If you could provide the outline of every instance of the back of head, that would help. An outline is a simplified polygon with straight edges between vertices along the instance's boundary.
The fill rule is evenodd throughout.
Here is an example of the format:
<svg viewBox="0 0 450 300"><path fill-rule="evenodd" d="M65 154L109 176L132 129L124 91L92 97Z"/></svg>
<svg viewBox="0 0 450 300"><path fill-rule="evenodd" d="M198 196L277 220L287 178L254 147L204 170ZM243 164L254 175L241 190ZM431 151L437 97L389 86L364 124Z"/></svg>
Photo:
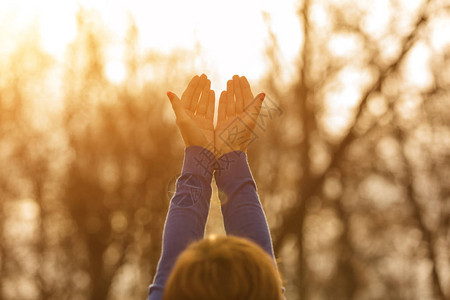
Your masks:
<svg viewBox="0 0 450 300"><path fill-rule="evenodd" d="M223 236L217 237L213 236L192 244L180 255L169 278L165 288L164 300L282 300L281 289L281 283L272 258L262 249L251 241L242 238L231 236Z"/></svg>

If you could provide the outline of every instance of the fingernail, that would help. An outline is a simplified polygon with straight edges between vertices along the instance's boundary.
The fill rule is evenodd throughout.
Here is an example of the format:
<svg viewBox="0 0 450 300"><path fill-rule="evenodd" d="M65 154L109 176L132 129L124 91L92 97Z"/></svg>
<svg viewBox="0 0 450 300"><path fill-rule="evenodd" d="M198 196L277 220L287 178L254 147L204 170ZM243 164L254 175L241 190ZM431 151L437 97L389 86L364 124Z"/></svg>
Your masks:
<svg viewBox="0 0 450 300"><path fill-rule="evenodd" d="M170 100L172 100L173 94L173 93L169 91L166 93Z"/></svg>
<svg viewBox="0 0 450 300"><path fill-rule="evenodd" d="M266 93L262 93L261 100L262 101L263 101L266 95L264 94Z"/></svg>

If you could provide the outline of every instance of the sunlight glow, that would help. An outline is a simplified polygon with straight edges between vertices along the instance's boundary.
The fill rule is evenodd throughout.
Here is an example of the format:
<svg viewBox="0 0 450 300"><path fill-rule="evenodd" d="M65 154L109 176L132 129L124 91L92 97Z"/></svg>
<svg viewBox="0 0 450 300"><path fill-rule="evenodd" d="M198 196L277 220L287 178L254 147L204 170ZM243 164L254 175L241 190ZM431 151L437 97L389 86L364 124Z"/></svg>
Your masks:
<svg viewBox="0 0 450 300"><path fill-rule="evenodd" d="M144 52L150 49L155 49L165 55L180 47L199 54L199 67L212 79L212 88L217 91L224 89L227 81L235 74L246 75L250 81L258 79L268 71L267 59L264 55L264 50L268 43L268 23L277 37L281 53L282 79L290 80L296 72L296 61L303 40L301 26L297 13L299 4L298 0L287 0L282 2L253 0L245 1L234 0L226 1L192 0L145 1L131 0L125 2L116 0L43 0L39 1L25 0L5 0L0 2L0 55L13 50L20 39L26 39L26 31L30 26L39 30L42 47L59 61L64 61L67 46L75 37L77 31L76 12L81 9L97 12L106 34L108 47L106 54L105 74L112 83L122 83L126 78L124 50L124 40L130 20L133 19L139 31L139 51ZM345 90L327 96L328 110L340 114L344 106L346 111L354 106L359 98L359 90L351 90L355 82L362 86L366 81L358 70L352 74L344 73L341 82ZM419 48L410 55L414 57L405 68L412 84L422 83L421 88L429 87L430 73L422 71L430 53L425 48ZM387 10L388 1L373 2L373 11L362 25L366 31L376 37L383 34L379 29L388 19ZM358 52L361 46L361 41L350 34L337 34L329 40L328 47L337 57L344 56L350 52ZM316 3L312 8L312 17L318 26L327 26L326 12ZM398 40L392 41L387 36L384 55L395 57L398 53ZM444 35L431 34L430 38L433 46L440 47L448 42ZM433 23L434 32L441 32L448 22ZM421 2L416 0L413 6L417 7ZM157 75L146 73L146 78ZM341 126L329 125L336 130ZM269 17L267 22L264 18L265 12ZM341 121L348 118L340 115Z"/></svg>
<svg viewBox="0 0 450 300"><path fill-rule="evenodd" d="M8 0L0 2L0 36L10 36L4 40L15 40L16 34L34 22L38 24L43 48L58 59L63 60L67 44L74 39L76 32L76 13L81 8L98 12L110 41L114 45L122 43L131 16L135 21L139 32L140 49L152 49L167 53L177 48L183 48L195 51L200 47L202 55L201 62L207 72L216 75L212 88L221 89L226 85L226 81L235 74L246 75L250 80L258 78L266 71L264 52L267 38L267 26L263 18L263 11L270 11L273 29L279 36L279 42L286 62L290 62L298 51L301 40L292 38L292 34L301 32L294 8L296 0L283 1L283 5L266 0L262 1L253 0L244 2L236 0L220 1L195 0L191 1L174 0L164 1L144 1L132 0L128 1L82 0L68 0L64 1L48 0L37 1L25 0ZM112 61L106 63L106 74L111 81L120 83L124 78L123 68L118 60L124 58L115 56L106 58Z"/></svg>
<svg viewBox="0 0 450 300"><path fill-rule="evenodd" d="M118 83L123 82L126 77L126 68L123 62L121 61L108 61L105 67L106 77L107 75L108 79L115 83Z"/></svg>
<svg viewBox="0 0 450 300"><path fill-rule="evenodd" d="M354 35L336 34L336 35L330 38L328 45L329 50L335 55L339 57L344 57L350 53L354 53L356 54L359 48L360 50L361 46L361 41Z"/></svg>

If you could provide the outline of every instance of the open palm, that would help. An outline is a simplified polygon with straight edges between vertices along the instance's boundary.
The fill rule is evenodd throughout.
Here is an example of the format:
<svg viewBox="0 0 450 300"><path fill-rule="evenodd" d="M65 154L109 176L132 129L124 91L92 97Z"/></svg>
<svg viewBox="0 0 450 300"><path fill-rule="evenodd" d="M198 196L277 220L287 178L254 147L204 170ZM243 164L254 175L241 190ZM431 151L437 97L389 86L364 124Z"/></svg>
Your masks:
<svg viewBox="0 0 450 300"><path fill-rule="evenodd" d="M210 90L211 82L204 73L200 76L194 76L180 99L174 93L168 92L168 96L171 101L172 106L176 116L176 122L184 139L186 147L196 145L212 150L214 145L214 127L213 123L215 96L214 91Z"/></svg>
<svg viewBox="0 0 450 300"><path fill-rule="evenodd" d="M227 81L227 90L222 92L219 100L218 119L214 134L214 141L216 150L219 155L238 150L245 152L249 143L253 138L253 133L261 108L262 102L265 96L264 93L259 94L254 98L249 84L246 77L235 75L232 80Z"/></svg>

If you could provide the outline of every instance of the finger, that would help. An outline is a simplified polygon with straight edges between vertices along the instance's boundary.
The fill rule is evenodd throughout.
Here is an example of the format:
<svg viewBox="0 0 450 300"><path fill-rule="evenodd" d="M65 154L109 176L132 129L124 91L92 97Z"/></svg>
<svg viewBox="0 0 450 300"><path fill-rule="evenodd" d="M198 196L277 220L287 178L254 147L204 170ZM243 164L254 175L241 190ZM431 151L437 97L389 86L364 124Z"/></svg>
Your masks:
<svg viewBox="0 0 450 300"><path fill-rule="evenodd" d="M207 81L205 85L203 86L202 93L200 100L196 109L196 114L200 116L205 116L207 111L209 99L210 90L211 82L208 78Z"/></svg>
<svg viewBox="0 0 450 300"><path fill-rule="evenodd" d="M240 79L238 75L234 75L233 78L233 82L234 90L236 101L236 114L241 114L244 110L244 99L241 90Z"/></svg>
<svg viewBox="0 0 450 300"><path fill-rule="evenodd" d="M227 98L227 103L226 118L230 118L235 116L236 112L236 107L234 97L234 87L232 79L227 82L227 94L226 92Z"/></svg>
<svg viewBox="0 0 450 300"><path fill-rule="evenodd" d="M181 98L181 101L183 105L186 109L189 109L190 107L193 96L195 89L199 82L199 78L201 78L197 75L193 77L188 85Z"/></svg>
<svg viewBox="0 0 450 300"><path fill-rule="evenodd" d="M209 93L209 97L208 106L206 114L206 119L210 120L212 121L214 117L215 101L215 92L212 90L210 90Z"/></svg>
<svg viewBox="0 0 450 300"><path fill-rule="evenodd" d="M167 95L170 101L174 112L178 121L186 117L185 109L184 108L180 100L177 95L171 92L167 92Z"/></svg>
<svg viewBox="0 0 450 300"><path fill-rule="evenodd" d="M252 129L256 123L256 121L258 118L262 107L262 103L265 97L265 93L260 93L252 100L250 104L247 108L248 113L244 115L247 116L252 120L246 125L249 125Z"/></svg>
<svg viewBox="0 0 450 300"><path fill-rule="evenodd" d="M222 91L219 99L218 118L218 123L226 120L227 104L227 93L226 91Z"/></svg>
<svg viewBox="0 0 450 300"><path fill-rule="evenodd" d="M250 85L248 81L245 76L242 76L240 79L240 84L241 90L244 100L244 109L246 109L250 104L254 97L251 91Z"/></svg>
<svg viewBox="0 0 450 300"><path fill-rule="evenodd" d="M192 100L190 103L189 110L194 113L197 106L198 101L204 85L206 84L207 78L205 74L202 74L199 79L199 82L194 91L193 95Z"/></svg>

